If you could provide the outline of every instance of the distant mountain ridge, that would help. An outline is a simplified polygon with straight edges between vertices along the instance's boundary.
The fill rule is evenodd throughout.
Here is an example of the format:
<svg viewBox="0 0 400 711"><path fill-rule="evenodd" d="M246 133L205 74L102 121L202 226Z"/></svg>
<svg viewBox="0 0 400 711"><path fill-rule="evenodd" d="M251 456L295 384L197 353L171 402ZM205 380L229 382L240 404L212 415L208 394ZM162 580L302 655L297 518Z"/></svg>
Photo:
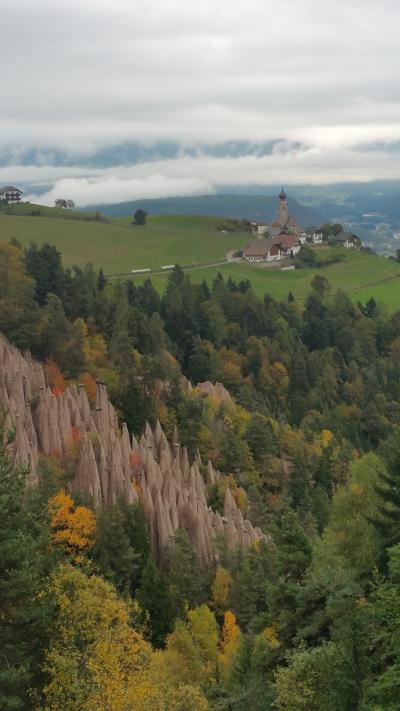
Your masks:
<svg viewBox="0 0 400 711"><path fill-rule="evenodd" d="M278 196L254 195L215 194L209 195L138 200L113 204L104 204L89 206L85 209L92 211L97 210L110 217L119 217L133 215L138 208L142 208L154 215L183 214L206 215L229 218L271 222L276 219L278 203ZM317 209L300 203L289 197L288 201L290 214L296 215L303 226L320 224L323 220L322 216Z"/></svg>

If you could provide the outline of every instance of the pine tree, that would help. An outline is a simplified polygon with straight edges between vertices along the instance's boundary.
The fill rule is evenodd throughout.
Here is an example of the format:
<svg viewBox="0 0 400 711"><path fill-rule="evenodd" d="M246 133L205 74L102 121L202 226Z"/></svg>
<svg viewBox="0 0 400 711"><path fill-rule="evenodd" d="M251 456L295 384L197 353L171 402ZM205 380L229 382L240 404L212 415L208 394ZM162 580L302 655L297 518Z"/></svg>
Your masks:
<svg viewBox="0 0 400 711"><path fill-rule="evenodd" d="M387 470L380 472L380 479L379 483L375 485L375 491L378 498L377 505L377 515L370 519L371 523L375 526L380 535L385 548L398 544L400 541L400 484L399 475Z"/></svg>
<svg viewBox="0 0 400 711"><path fill-rule="evenodd" d="M118 504L101 507L97 514L97 522L96 541L93 551L93 558L103 576L114 585L121 594L129 595L134 591L138 573L138 561L139 555L131 546L127 535L124 529L124 518Z"/></svg>
<svg viewBox="0 0 400 711"><path fill-rule="evenodd" d="M385 464L385 468L381 468L378 473L378 480L375 484L374 488L377 499L376 506L376 514L368 519L373 524L380 536L384 549L394 546L400 542L400 479L398 474L400 465L400 428L396 427L394 431L386 441L381 446L379 452Z"/></svg>
<svg viewBox="0 0 400 711"><path fill-rule="evenodd" d="M300 590L300 585L311 562L311 544L296 513L290 510L282 518L275 536L276 543L278 548L275 570L277 575L276 581L267 588L267 601L270 623L279 625L281 630L280 637L289 642L295 631L296 621L297 597Z"/></svg>
<svg viewBox="0 0 400 711"><path fill-rule="evenodd" d="M196 549L189 539L187 532L183 530L178 530L168 549L166 563L167 567L166 578L174 617L181 617L185 615L187 608L195 608L207 598L208 578L207 574L202 566Z"/></svg>
<svg viewBox="0 0 400 711"><path fill-rule="evenodd" d="M39 326L39 331L41 350L41 354L47 357L52 357L57 363L65 347L65 341L69 338L71 327L69 322L66 317L63 305L59 297L55 294L49 293L46 298L46 302L41 314L41 318Z"/></svg>
<svg viewBox="0 0 400 711"><path fill-rule="evenodd" d="M35 293L35 298L41 307L45 304L47 294L52 293L62 297L63 273L61 259L61 255L54 245L46 243L39 247L32 243L29 248L25 250L25 262L28 272L36 282Z"/></svg>
<svg viewBox="0 0 400 711"><path fill-rule="evenodd" d="M0 430L0 708L4 711L26 711L34 706L31 690L36 686L40 688L42 681L41 673L46 635L45 613L45 605L39 594L45 582L46 569L41 537L31 524L31 515L29 509L29 498L25 493L26 469L14 468L3 446L3 432Z"/></svg>
<svg viewBox="0 0 400 711"><path fill-rule="evenodd" d="M142 574L141 583L136 596L141 608L147 613L149 620L149 639L154 647L162 647L165 641L166 637L171 631L173 622L165 577L151 556L150 556Z"/></svg>
<svg viewBox="0 0 400 711"><path fill-rule="evenodd" d="M102 269L100 269L97 276L97 287L98 291L104 291L108 281Z"/></svg>

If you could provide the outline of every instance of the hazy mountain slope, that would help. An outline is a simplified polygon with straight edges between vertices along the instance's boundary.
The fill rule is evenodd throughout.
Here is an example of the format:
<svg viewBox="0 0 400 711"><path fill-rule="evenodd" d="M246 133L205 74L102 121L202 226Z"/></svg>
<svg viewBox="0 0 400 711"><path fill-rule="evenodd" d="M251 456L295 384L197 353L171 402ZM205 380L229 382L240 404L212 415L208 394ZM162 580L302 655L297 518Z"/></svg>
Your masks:
<svg viewBox="0 0 400 711"><path fill-rule="evenodd" d="M109 205L98 205L86 208L90 210L97 209L104 214L115 217L133 214L139 207L145 209L151 214L187 214L210 215L231 218L246 219L271 222L276 218L278 200L276 196L254 195L247 195L218 194L188 197L180 197L153 199L146 199ZM294 200L289 198L289 209L291 213L297 215L301 224L305 225L321 223L322 217L317 209L300 204Z"/></svg>

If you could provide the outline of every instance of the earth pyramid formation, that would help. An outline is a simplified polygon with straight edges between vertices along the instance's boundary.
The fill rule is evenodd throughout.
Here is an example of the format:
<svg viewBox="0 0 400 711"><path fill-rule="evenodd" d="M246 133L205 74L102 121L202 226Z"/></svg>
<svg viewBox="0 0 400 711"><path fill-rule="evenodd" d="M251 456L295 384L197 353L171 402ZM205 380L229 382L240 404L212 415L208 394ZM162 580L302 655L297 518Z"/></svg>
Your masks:
<svg viewBox="0 0 400 711"><path fill-rule="evenodd" d="M206 497L207 485L216 483L221 476L209 462L204 468L199 454L191 465L185 448L180 445L177 430L170 444L158 421L154 431L148 424L139 441L130 435L125 424L120 429L116 413L107 395L106 385L101 381L97 382L96 403L93 411L90 406L84 385L72 385L56 396L47 385L44 367L33 359L29 353L23 354L0 335L0 407L5 413L4 432L14 431L15 435L10 447L11 454L15 461L29 466L28 485L33 486L38 483L38 465L39 455L74 459L74 477L70 484L71 491L80 490L90 495L96 504L115 502L121 496L131 503L141 500L149 524L153 553L161 558L169 540L179 528L185 528L205 564L210 564L216 557L215 541L219 533L225 535L229 546L247 548L253 541L265 539L265 535L244 518L228 487L226 491L223 516L208 507Z"/></svg>

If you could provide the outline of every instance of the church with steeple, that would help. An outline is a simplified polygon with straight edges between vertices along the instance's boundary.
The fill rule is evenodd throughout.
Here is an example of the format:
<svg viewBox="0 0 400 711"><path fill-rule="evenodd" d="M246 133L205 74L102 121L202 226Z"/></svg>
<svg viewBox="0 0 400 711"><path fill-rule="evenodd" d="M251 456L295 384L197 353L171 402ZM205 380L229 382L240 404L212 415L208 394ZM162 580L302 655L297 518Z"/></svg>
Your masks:
<svg viewBox="0 0 400 711"><path fill-rule="evenodd" d="M277 236L282 232L298 234L299 230L299 226L298 219L294 216L289 216L288 201L286 192L283 187L279 195L279 201L277 219L270 225L269 232L272 237Z"/></svg>
<svg viewBox="0 0 400 711"><path fill-rule="evenodd" d="M282 234L300 235L302 231L297 217L289 214L288 199L287 194L282 185L282 189L278 196L279 200L277 213L275 221L269 224L254 222L251 223L251 232L261 238L265 236L274 238Z"/></svg>

